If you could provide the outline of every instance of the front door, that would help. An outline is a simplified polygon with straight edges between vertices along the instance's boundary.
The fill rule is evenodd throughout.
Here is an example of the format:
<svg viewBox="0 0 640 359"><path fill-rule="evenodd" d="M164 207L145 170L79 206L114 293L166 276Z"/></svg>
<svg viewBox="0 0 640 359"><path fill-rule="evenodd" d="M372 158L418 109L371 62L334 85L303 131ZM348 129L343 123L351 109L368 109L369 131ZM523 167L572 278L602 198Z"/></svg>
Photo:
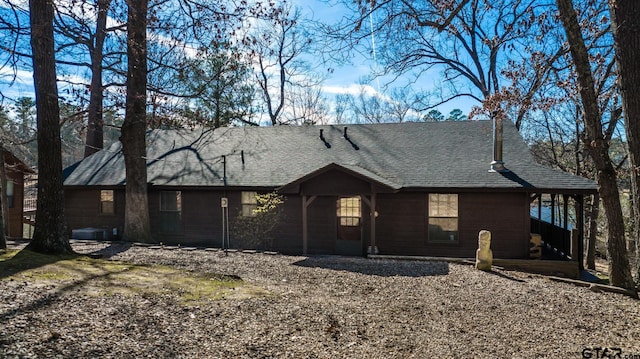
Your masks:
<svg viewBox="0 0 640 359"><path fill-rule="evenodd" d="M363 254L362 247L362 205L360 196L352 197L341 197L337 199L337 226L336 253L342 255L349 255L360 256Z"/></svg>

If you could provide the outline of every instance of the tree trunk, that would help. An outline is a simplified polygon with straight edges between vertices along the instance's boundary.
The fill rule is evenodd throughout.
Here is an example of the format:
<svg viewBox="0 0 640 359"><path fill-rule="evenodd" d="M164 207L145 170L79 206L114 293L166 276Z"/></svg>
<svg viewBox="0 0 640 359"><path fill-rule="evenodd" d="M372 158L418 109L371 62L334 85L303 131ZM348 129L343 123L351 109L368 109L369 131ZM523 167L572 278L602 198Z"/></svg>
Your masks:
<svg viewBox="0 0 640 359"><path fill-rule="evenodd" d="M90 93L90 99L88 107L88 120L84 156L87 157L103 148L104 137L103 132L103 90L102 75L103 69L102 67L104 42L106 35L107 14L110 2L110 0L97 0L98 10L95 35L95 40L91 52L91 73L92 73Z"/></svg>
<svg viewBox="0 0 640 359"><path fill-rule="evenodd" d="M128 44L127 48L128 62L126 108L125 118L120 139L125 162L126 178L126 189L124 239L129 241L146 242L151 240L147 190L146 143L146 119L147 51L146 32L147 0L128 0Z"/></svg>
<svg viewBox="0 0 640 359"><path fill-rule="evenodd" d="M609 144L606 140L603 131L600 111L588 54L574 8L571 0L556 0L559 12L566 34L578 79L578 83L584 115L585 129L584 144L593 159L597 174L597 181L608 224L608 238L607 242L609 265L609 277L612 285L628 288L633 288L633 284L626 247L624 222L617 184L617 175L609 154Z"/></svg>
<svg viewBox="0 0 640 359"><path fill-rule="evenodd" d="M638 90L640 86L640 68L638 68L638 59L640 59L640 8L636 0L609 0L616 58L618 69L618 79L621 90L627 142L629 150L629 157L631 172L633 207L632 213L640 214L640 94ZM636 258L637 282L640 286L640 225L639 220L636 216L633 233L634 241L636 245Z"/></svg>
<svg viewBox="0 0 640 359"><path fill-rule="evenodd" d="M7 224L5 220L8 216L6 202L7 204L6 191L6 171L4 159L4 149L2 145L0 145L0 175L1 187L2 195L0 195L0 250L6 250L7 246L6 237L6 232Z"/></svg>
<svg viewBox="0 0 640 359"><path fill-rule="evenodd" d="M65 227L60 128L58 94L57 90L53 27L54 12L52 0L29 0L31 31L31 43L33 58L33 73L36 104L37 122L38 168L40 181L38 187L38 203L36 213L36 223L33 238L27 248L34 251L53 254L74 253L69 243Z"/></svg>
<svg viewBox="0 0 640 359"><path fill-rule="evenodd" d="M597 236L597 222L599 214L599 207L600 203L599 196L596 194L594 194L591 203L591 207L588 218L589 218L588 236L587 251L587 268L592 270L596 270L595 261L596 250Z"/></svg>

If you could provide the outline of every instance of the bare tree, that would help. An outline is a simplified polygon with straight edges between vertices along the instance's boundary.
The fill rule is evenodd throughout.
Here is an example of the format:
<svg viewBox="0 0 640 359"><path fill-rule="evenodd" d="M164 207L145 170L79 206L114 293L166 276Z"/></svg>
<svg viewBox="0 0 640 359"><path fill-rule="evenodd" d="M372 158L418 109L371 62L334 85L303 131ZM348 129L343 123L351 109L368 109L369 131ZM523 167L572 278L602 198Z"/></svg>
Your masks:
<svg viewBox="0 0 640 359"><path fill-rule="evenodd" d="M350 103L351 109L354 115L354 119L356 123L379 123L388 122L388 114L385 107L385 100L382 95L373 91L369 85L361 84L358 92L356 95L350 96Z"/></svg>
<svg viewBox="0 0 640 359"><path fill-rule="evenodd" d="M532 45L536 37L545 32L548 26L550 7L535 0L507 0L487 1L483 0L425 1L387 1L359 2L341 1L342 5L351 9L350 16L338 24L322 26L328 37L327 47L331 52L330 56L355 48L368 56L374 52L382 68L379 74L415 76L417 83L426 75L439 71L444 79L438 84L437 99L423 103L420 109L425 112L452 100L462 97L477 101L490 114L506 106L519 106L527 109L531 101L514 101L506 95L508 85L511 81L503 72L517 64L529 61L536 48ZM529 76L518 79L520 84L528 83L532 95L545 83L546 76L525 72ZM517 128L521 126L521 118L514 118ZM374 49L372 41L368 41L373 33L376 38ZM520 45L529 42L526 46Z"/></svg>
<svg viewBox="0 0 640 359"><path fill-rule="evenodd" d="M583 143L593 159L596 170L600 196L604 205L608 226L608 238L609 270L610 282L614 285L632 289L634 285L630 270L625 239L625 230L617 183L617 175L609 154L609 144L603 135L602 115L598 104L598 100L587 49L584 42L581 29L571 0L556 0L561 20L565 29L570 50L578 78L579 88L585 125L585 134L583 138Z"/></svg>
<svg viewBox="0 0 640 359"><path fill-rule="evenodd" d="M335 117L334 120L336 124L342 124L349 123L348 119L352 117L350 113L350 104L349 106L350 98L350 94L336 94L334 102L334 108L333 112Z"/></svg>
<svg viewBox="0 0 640 359"><path fill-rule="evenodd" d="M427 96L426 94L414 91L410 86L393 88L390 93L387 103L387 109L389 116L391 122L414 122L422 120L421 111L419 111L420 104L425 103Z"/></svg>
<svg viewBox="0 0 640 359"><path fill-rule="evenodd" d="M47 181L40 181L38 188L38 203L36 213L37 220L32 240L26 248L34 251L48 253L73 253L67 237L65 228L64 205L64 198L62 182L62 166L59 115L58 93L56 81L56 69L54 47L53 22L54 12L52 0L29 0L31 32L31 45L33 57L34 83L37 113L38 167L39 176Z"/></svg>
<svg viewBox="0 0 640 359"><path fill-rule="evenodd" d="M106 58L113 58L114 54L106 53L105 45L108 35L124 28L125 24L119 23L111 28L107 27L108 14L111 9L111 0L99 0L95 2L83 1L57 4L54 26L56 34L60 34L56 50L60 57L73 60L66 60L64 66L72 71L85 67L90 71L89 84L79 84L71 82L67 85L78 90L72 91L76 98L72 101L80 103L85 101L85 93L88 92L88 104L80 109L83 116L79 116L80 121L86 116L86 131L84 151L84 158L102 149L104 145L103 124L104 126L103 107L105 86L103 82L104 72L108 70L113 71L121 58L122 51L118 48L115 52L120 55L115 55L115 61L111 59L109 65L104 64Z"/></svg>
<svg viewBox="0 0 640 359"><path fill-rule="evenodd" d="M120 139L125 162L126 182L125 224L123 238L130 241L149 242L151 238L147 188L146 143L146 137L147 123L146 119L147 59L147 15L148 5L147 0L128 0L127 57L128 61L127 82L126 111Z"/></svg>
<svg viewBox="0 0 640 359"><path fill-rule="evenodd" d="M103 62L104 44L107 34L107 15L110 4L110 0L97 0L97 16L95 28L95 35L92 41L88 41L86 45L90 48L91 60L91 82L90 91L91 91L87 117L87 130L84 155L86 157L94 153L103 148L104 144L103 124L103 100L104 96L103 89Z"/></svg>
<svg viewBox="0 0 640 359"><path fill-rule="evenodd" d="M251 52L255 56L257 70L256 79L260 88L261 97L271 125L297 122L293 115L287 112L287 107L291 105L291 98L295 88L313 88L320 84L321 78L308 75L311 71L309 64L302 59L302 55L309 51L312 40L310 36L302 30L302 18L299 10L286 8L275 18L269 20L257 28L251 46Z"/></svg>
<svg viewBox="0 0 640 359"><path fill-rule="evenodd" d="M362 79L357 93L341 95L340 99L345 103L340 103L341 117L346 118L340 123L347 123L351 122L360 123L394 123L422 121L423 117L418 108L420 104L425 102L426 95L414 92L409 87L398 87L391 89L390 95L382 94L366 83L366 80Z"/></svg>
<svg viewBox="0 0 640 359"><path fill-rule="evenodd" d="M19 3L8 0L0 0L2 8L6 9L0 17L0 45L0 68L7 70L0 74L0 83L4 83L10 87L16 83L19 71L26 61L21 55L22 49L29 48L30 29L29 20L29 10L27 5L24 1ZM7 88L6 87L0 88L0 103L4 102L6 95L3 91Z"/></svg>
<svg viewBox="0 0 640 359"><path fill-rule="evenodd" d="M4 157L4 152L5 150L1 142L0 144L0 190L2 191L2 195L0 197L0 250L7 250L6 231L7 227L6 222L7 217L6 208L6 199L4 195L6 192L6 185L7 181L5 164Z"/></svg>
<svg viewBox="0 0 640 359"><path fill-rule="evenodd" d="M640 287L640 218L640 170L640 94L637 90L640 86L640 69L638 69L638 60L640 58L640 9L636 1L620 0L609 0L615 44L620 88L622 100L631 172L633 207L633 214L635 219L633 237L635 241L637 282Z"/></svg>
<svg viewBox="0 0 640 359"><path fill-rule="evenodd" d="M302 87L293 90L290 97L291 111L290 117L292 122L298 124L312 125L317 124L328 124L328 107L320 87Z"/></svg>

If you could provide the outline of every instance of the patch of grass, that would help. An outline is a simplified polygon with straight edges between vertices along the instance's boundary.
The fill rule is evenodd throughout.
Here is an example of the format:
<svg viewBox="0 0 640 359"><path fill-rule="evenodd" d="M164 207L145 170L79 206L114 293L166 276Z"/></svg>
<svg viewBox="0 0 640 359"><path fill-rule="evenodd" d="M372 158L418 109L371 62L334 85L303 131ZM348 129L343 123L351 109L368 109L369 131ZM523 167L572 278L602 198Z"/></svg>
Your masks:
<svg viewBox="0 0 640 359"><path fill-rule="evenodd" d="M20 250L10 249L5 252L0 252L0 271L8 269L27 269L64 259L68 259L76 257L75 255L62 255L60 256L43 254L26 250Z"/></svg>
<svg viewBox="0 0 640 359"><path fill-rule="evenodd" d="M14 256L18 251L16 250L6 249L8 250L0 250L0 261L5 261L10 258Z"/></svg>
<svg viewBox="0 0 640 359"><path fill-rule="evenodd" d="M609 284L609 278L608 274L600 272L595 272L594 275L598 278L598 282L596 283L603 284Z"/></svg>
<svg viewBox="0 0 640 359"><path fill-rule="evenodd" d="M94 295L98 296L119 294L126 295L175 295L182 303L191 304L209 300L217 300L225 298L245 298L269 295L267 291L244 282L239 277L198 273L167 266L155 265L139 265L123 262L92 258L81 256L52 256L26 251L13 251L0 255L0 277L2 281L23 281L33 285L51 285L62 290L77 290L86 295Z"/></svg>

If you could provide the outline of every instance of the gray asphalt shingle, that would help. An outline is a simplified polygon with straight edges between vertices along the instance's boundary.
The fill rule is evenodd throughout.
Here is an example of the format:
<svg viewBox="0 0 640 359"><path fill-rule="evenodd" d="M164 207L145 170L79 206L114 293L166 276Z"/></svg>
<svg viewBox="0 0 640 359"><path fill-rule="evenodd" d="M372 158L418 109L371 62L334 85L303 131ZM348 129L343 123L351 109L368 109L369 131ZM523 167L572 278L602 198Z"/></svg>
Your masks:
<svg viewBox="0 0 640 359"><path fill-rule="evenodd" d="M510 172L506 174L488 172L492 158L492 123L488 121L463 121L391 124L255 127L222 128L213 130L156 130L148 132L148 181L155 185L170 186L223 186L223 157L226 161L227 185L235 187L280 187L331 164L335 164L363 176L395 188L451 188L470 189L474 188L558 190L567 191L596 191L596 185L593 181L536 164L527 147L513 125L504 125L504 160ZM124 163L119 142L85 159L67 173L64 184L68 186L116 186L125 182ZM349 142L343 136L343 127L348 127ZM320 139L320 129L329 147Z"/></svg>

